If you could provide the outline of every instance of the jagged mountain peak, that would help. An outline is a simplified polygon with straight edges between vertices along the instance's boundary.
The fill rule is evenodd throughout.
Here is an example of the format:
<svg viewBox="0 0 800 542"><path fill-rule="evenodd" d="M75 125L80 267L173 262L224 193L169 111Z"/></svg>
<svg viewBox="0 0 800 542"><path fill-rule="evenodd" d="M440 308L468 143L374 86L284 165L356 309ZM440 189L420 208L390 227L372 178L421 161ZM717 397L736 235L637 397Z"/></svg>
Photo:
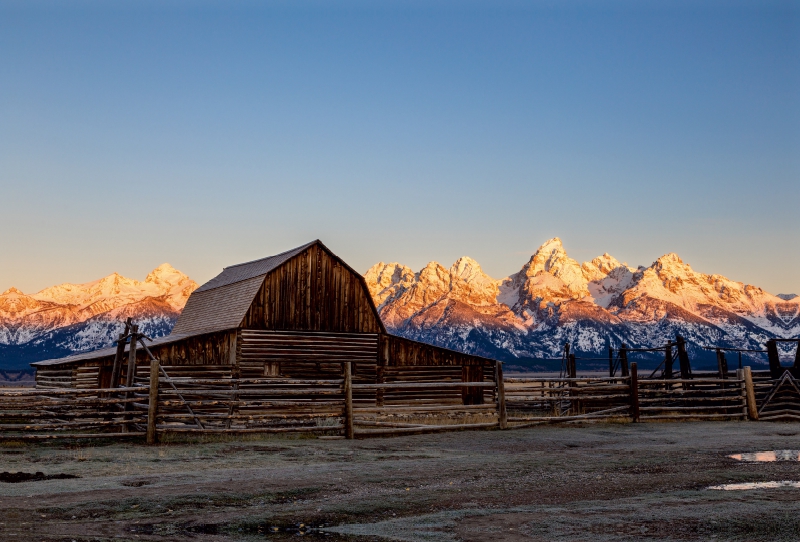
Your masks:
<svg viewBox="0 0 800 542"><path fill-rule="evenodd" d="M450 297L477 306L484 306L496 303L498 291L498 281L483 272L480 266L474 259L467 257L460 257L450 268Z"/></svg>
<svg viewBox="0 0 800 542"><path fill-rule="evenodd" d="M555 237L543 243L517 273L498 281L486 275L476 261L466 256L458 259L448 270L433 261L416 274L406 273L403 281L396 279L385 281L389 288L370 277L380 275L370 271L366 279L371 289L384 288L376 300L386 327L404 336L460 350L512 359L517 357L558 356L565 340L581 351L603 352L608 342L653 346L672 340L677 332L695 342L760 348L769 336L790 337L800 334L800 300L795 296L774 296L757 287L730 280L721 275L707 275L695 271L675 253L664 254L649 266L631 267L606 253L582 264L568 256L561 239Z"/></svg>
<svg viewBox="0 0 800 542"><path fill-rule="evenodd" d="M415 274L410 268L396 262L388 263L380 262L371 267L364 276L371 294L375 302L376 306L380 307L386 300L396 294L398 290L408 286L415 280Z"/></svg>
<svg viewBox="0 0 800 542"><path fill-rule="evenodd" d="M543 273L549 274L563 282L571 296L580 297L588 295L587 282L580 264L568 256L560 239L556 236L541 245L521 271L526 277L531 278Z"/></svg>
<svg viewBox="0 0 800 542"><path fill-rule="evenodd" d="M39 359L46 349L39 352L37 348L55 336L63 336L63 354L108 346L119 332L120 318L130 316L137 318L155 337L168 333L191 293L198 286L193 280L168 264L163 264L152 271L144 281L127 278L115 272L95 281L80 284L66 283L44 289L32 295L26 295L13 287L0 295L0 366L9 361L3 357L4 347L30 352L31 360ZM92 332L85 336L81 335L87 329L103 329L102 333Z"/></svg>
<svg viewBox="0 0 800 542"><path fill-rule="evenodd" d="M4 296L9 295L25 295L25 294L13 286L3 292L0 295Z"/></svg>
<svg viewBox="0 0 800 542"><path fill-rule="evenodd" d="M460 258L451 266L450 271L451 276L459 278L467 282L489 276L483 272L479 263L466 255Z"/></svg>
<svg viewBox="0 0 800 542"><path fill-rule="evenodd" d="M537 252L549 253L560 250L563 251L563 244L562 240L558 237L554 237L544 242L537 250Z"/></svg>
<svg viewBox="0 0 800 542"><path fill-rule="evenodd" d="M623 266L627 267L627 263L621 263L615 258L608 253L604 253L604 254L593 259L589 262L595 266L603 273L607 275L609 273L613 270L619 267Z"/></svg>
<svg viewBox="0 0 800 542"><path fill-rule="evenodd" d="M157 267L146 276L145 282L168 282L173 283L188 279L188 276L174 268L173 266L168 263L163 263Z"/></svg>
<svg viewBox="0 0 800 542"><path fill-rule="evenodd" d="M658 271L664 270L670 272L692 273L693 271L690 265L685 263L676 253L668 253L658 258L658 259L650 266Z"/></svg>

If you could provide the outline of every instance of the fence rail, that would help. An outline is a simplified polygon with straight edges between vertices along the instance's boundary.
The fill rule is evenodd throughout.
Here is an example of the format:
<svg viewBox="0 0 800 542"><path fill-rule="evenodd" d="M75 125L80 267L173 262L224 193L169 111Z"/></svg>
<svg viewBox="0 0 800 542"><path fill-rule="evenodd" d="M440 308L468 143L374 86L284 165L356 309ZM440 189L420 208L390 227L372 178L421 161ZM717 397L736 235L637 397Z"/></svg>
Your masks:
<svg viewBox="0 0 800 542"><path fill-rule="evenodd" d="M145 437L154 444L160 435L172 433L323 433L336 439L492 428L512 429L544 424L589 422L613 420L646 421L701 419L758 419L760 404L762 419L797 418L800 408L784 413L797 385L787 377L780 383L753 376L749 368L737 371L736 378L639 379L636 363L631 363L629 375L616 377L503 378L501 363L477 376L475 382L440 368L413 367L381 372L377 383L354 382L350 362L342 363L342 378L237 378L215 375L204 378L169 377L155 359L149 367L139 366L133 387L96 389L0 389L0 439L103 438ZM771 399L775 402L772 411L763 404Z"/></svg>
<svg viewBox="0 0 800 542"><path fill-rule="evenodd" d="M142 394L148 391L147 387L107 389L46 389L0 390L0 440L31 440L65 438L126 438L143 436L148 419L146 413L135 407Z"/></svg>
<svg viewBox="0 0 800 542"><path fill-rule="evenodd" d="M542 424L606 420L611 418L628 417L631 412L631 375L622 377L510 378L505 379L505 398L508 414L509 429L524 428ZM632 369L637 370L634 363Z"/></svg>

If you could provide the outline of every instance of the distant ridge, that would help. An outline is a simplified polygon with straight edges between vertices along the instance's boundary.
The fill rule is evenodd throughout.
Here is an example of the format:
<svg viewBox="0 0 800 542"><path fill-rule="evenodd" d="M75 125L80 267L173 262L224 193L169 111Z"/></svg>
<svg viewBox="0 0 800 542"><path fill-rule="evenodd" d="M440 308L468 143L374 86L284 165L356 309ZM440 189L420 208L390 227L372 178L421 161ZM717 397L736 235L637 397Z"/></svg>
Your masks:
<svg viewBox="0 0 800 542"><path fill-rule="evenodd" d="M95 281L82 284L62 284L28 295L12 287L0 294L0 369L27 369L30 362L110 346L121 330L121 322L128 317L134 318L144 333L152 337L168 334L191 293L198 285L189 277L165 263L156 268L142 281L127 278L115 273Z"/></svg>
<svg viewBox="0 0 800 542"><path fill-rule="evenodd" d="M769 337L797 338L800 333L800 299L793 295L775 296L758 287L729 280L722 275L697 273L675 253L666 254L647 267L631 267L606 253L582 265L568 256L559 237L544 242L519 272L500 280L487 276L475 260L464 256L448 269L433 261L417 272L399 263L377 263L364 275L383 321L391 331L406 337L458 350L513 361L560 357L564 343L569 341L577 352L605 357L609 346L647 347L665 344L679 333L693 345L693 357L713 360L713 354L697 348L703 345L726 345L760 350Z"/></svg>
<svg viewBox="0 0 800 542"><path fill-rule="evenodd" d="M387 329L399 335L458 350L540 368L551 368L535 360L560 357L564 342L570 342L578 353L607 356L607 347L622 344L641 347L660 345L680 333L691 343L693 359L713 360L713 355L699 349L699 345L722 345L760 349L769 337L800 337L800 298L795 294L773 295L757 287L730 280L723 276L697 273L675 254L666 254L647 267L631 267L606 253L582 264L569 257L558 237L546 241L516 273L499 281L485 274L476 260L463 256L448 269L433 261L417 272L399 263L377 263L364 276ZM0 295L0 370L28 369L30 362L111 346L121 330L121 322L130 315L152 338L168 334L197 283L168 264L161 264L141 282L115 273L86 284L62 284L28 295L11 286ZM794 352L784 351L784 357L793 358Z"/></svg>

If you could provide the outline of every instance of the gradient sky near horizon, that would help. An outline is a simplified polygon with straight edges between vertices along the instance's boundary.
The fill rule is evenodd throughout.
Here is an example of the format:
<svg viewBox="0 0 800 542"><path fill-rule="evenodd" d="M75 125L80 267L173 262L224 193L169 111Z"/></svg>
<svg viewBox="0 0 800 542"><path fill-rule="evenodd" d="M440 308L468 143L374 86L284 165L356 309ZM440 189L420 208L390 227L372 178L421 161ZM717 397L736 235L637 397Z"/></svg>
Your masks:
<svg viewBox="0 0 800 542"><path fill-rule="evenodd" d="M719 274L778 293L800 292L800 5L796 2L412 2L12 2L0 2L0 290L15 286L28 294L61 282L88 282L115 271L138 280L165 261L203 283L228 265L274 254L318 237L362 273L377 261L398 261L418 270L432 259L448 266L461 255L470 255L497 279L517 271L543 241L560 236L570 256L583 261L607 252L632 265L648 265L662 254L675 251L698 271Z"/></svg>

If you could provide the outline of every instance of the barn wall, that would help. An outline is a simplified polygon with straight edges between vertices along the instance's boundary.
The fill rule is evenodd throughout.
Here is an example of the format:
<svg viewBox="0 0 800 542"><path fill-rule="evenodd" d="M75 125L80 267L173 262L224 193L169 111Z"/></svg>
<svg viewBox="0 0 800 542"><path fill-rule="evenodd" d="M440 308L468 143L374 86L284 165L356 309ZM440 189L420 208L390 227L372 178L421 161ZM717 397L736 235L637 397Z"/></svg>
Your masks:
<svg viewBox="0 0 800 542"><path fill-rule="evenodd" d="M236 342L236 330L228 331L190 337L175 342L162 345L149 346L155 357L159 359L162 365L168 366L185 365L231 365L235 364ZM137 363L149 363L147 356L140 348L137 352Z"/></svg>
<svg viewBox="0 0 800 542"><path fill-rule="evenodd" d="M387 334L382 334L380 340L381 364L389 366L409 366L413 365L442 366L494 366L494 361L489 359L462 353Z"/></svg>
<svg viewBox="0 0 800 542"><path fill-rule="evenodd" d="M162 366L174 372L178 370L182 376L208 376L209 366L236 365L236 330L191 337L163 345L148 345L154 356L160 360ZM37 367L36 374L36 388L96 388L109 386L114 355L72 362L68 364ZM143 348L138 347L136 363L138 367L149 367L149 358ZM121 370L121 383L125 382L129 352L125 352ZM230 376L230 368L226 372ZM197 368L193 373L192 367Z"/></svg>
<svg viewBox="0 0 800 542"><path fill-rule="evenodd" d="M342 362L353 362L356 367L355 372L359 374L371 373L374 378L378 348L378 334L351 334L308 332L287 332L242 330L240 337L240 364L242 376L248 378L261 378L273 376L284 376L298 378L342 378Z"/></svg>
<svg viewBox="0 0 800 542"><path fill-rule="evenodd" d="M422 379L428 381L438 381L459 379L465 382L493 381L495 361L434 346L383 333L380 338L378 377L379 381L401 381ZM463 404L481 404L490 399L492 391L480 388L467 388L459 391ZM448 392L452 394L456 390L439 392L444 397Z"/></svg>
<svg viewBox="0 0 800 542"><path fill-rule="evenodd" d="M318 245L314 245L269 273L244 318L241 326L246 329L286 331L312 331L346 333L379 333L383 330L362 278L339 260Z"/></svg>

